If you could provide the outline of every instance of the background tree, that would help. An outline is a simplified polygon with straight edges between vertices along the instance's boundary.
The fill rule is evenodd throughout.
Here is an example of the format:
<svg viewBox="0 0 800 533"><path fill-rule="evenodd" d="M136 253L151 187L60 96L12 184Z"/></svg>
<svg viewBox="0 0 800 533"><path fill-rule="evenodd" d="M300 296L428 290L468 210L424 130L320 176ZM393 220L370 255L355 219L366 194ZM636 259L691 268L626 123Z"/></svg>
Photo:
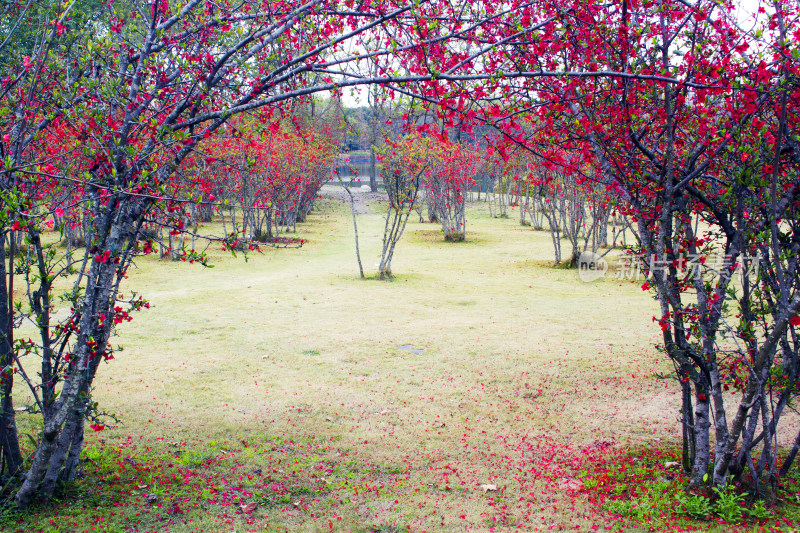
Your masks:
<svg viewBox="0 0 800 533"><path fill-rule="evenodd" d="M380 279L387 279L392 277L391 264L396 246L402 236L409 217L414 208L421 183L422 176L431 165L436 156L435 140L417 133L411 133L395 142L388 142L379 153L381 163L380 168L388 198L379 270Z"/></svg>
<svg viewBox="0 0 800 533"><path fill-rule="evenodd" d="M435 162L425 173L425 190L436 220L440 222L445 240L456 242L466 240L466 194L474 182L474 178L480 170L481 162L479 149L452 142L446 135L437 137Z"/></svg>

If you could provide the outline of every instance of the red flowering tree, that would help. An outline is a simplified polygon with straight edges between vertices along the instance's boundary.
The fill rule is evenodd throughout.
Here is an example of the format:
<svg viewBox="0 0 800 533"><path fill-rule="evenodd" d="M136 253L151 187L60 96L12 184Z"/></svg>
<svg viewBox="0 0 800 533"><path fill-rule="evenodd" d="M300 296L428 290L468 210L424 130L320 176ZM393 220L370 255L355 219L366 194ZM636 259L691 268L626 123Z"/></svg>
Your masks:
<svg viewBox="0 0 800 533"><path fill-rule="evenodd" d="M224 226L229 213L232 233L238 239L244 238L268 243L276 239L282 227L292 227L298 221L303 221L310 211L318 191L331 174L339 148L336 124L317 119L313 125L308 118L285 121L275 118L261 116L234 120L221 132L204 144L205 162L209 167L209 179L226 205L220 209ZM241 216L237 217L237 208Z"/></svg>
<svg viewBox="0 0 800 533"><path fill-rule="evenodd" d="M415 206L423 175L435 162L436 154L436 140L418 133L411 133L396 141L387 140L383 147L379 150L380 170L387 194L388 200L379 270L380 280L392 277L391 264L396 246L402 236L409 217Z"/></svg>
<svg viewBox="0 0 800 533"><path fill-rule="evenodd" d="M757 491L771 493L780 475L786 473L800 447L800 434L787 460L779 466L777 435L783 415L798 392L800 369L798 334L800 303L798 264L800 189L800 146L795 128L800 110L799 64L795 48L800 34L797 3L778 1L761 19L764 27L751 35L736 28L730 7L709 2L662 4L656 11L651 4L624 1L616 11L603 13L610 31L593 31L596 12L585 10L575 13L576 24L567 34L563 60L591 71L614 70L631 74L613 79L590 77L552 83L548 104L530 124L561 149L566 149L578 165L559 161L556 152L532 143L533 149L547 154L546 165L579 174L584 163L600 171L592 178L616 198L618 208L634 218L640 240L635 257L651 277L642 287L654 291L662 312L652 319L661 326L664 350L672 361L683 391L682 412L685 466L694 485L724 486L730 477L750 482Z"/></svg>
<svg viewBox="0 0 800 533"><path fill-rule="evenodd" d="M435 135L435 149L431 166L423 173L426 198L435 220L441 223L445 240L456 242L463 241L466 237L466 194L475 182L475 177L482 167L481 153L479 149L451 141L448 135Z"/></svg>

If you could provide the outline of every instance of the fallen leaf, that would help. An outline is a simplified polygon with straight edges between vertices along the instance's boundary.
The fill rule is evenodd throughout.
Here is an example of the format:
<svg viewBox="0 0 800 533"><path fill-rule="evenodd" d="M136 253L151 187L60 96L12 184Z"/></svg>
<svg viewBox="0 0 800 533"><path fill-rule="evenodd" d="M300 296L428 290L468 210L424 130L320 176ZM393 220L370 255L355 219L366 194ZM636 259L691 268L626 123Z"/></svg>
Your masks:
<svg viewBox="0 0 800 533"><path fill-rule="evenodd" d="M250 503L240 505L241 511L247 514L253 513L252 512L257 508L258 504L255 502L248 502Z"/></svg>

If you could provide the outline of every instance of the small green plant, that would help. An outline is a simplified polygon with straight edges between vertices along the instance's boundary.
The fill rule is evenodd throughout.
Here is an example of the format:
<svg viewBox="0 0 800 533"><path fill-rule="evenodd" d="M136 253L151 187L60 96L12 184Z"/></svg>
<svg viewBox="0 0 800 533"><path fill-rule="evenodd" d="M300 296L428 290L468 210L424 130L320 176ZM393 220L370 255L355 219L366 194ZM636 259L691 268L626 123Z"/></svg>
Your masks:
<svg viewBox="0 0 800 533"><path fill-rule="evenodd" d="M664 525L664 517L669 515L672 500L669 495L670 491L668 483L655 483L639 487L639 496L637 497L632 493L629 498L620 499L606 502L605 508L608 512L629 517L643 524L658 528ZM597 478L583 478L584 483L588 481L599 484Z"/></svg>
<svg viewBox="0 0 800 533"><path fill-rule="evenodd" d="M765 520L771 516L771 512L767 509L763 500L757 500L751 508L746 509L746 511L750 517L760 521Z"/></svg>
<svg viewBox="0 0 800 533"><path fill-rule="evenodd" d="M728 484L722 489L716 487L712 489L716 494L718 498L714 506L714 512L727 522L732 523L739 521L744 511L743 503L747 493L738 494L732 485Z"/></svg>
<svg viewBox="0 0 800 533"><path fill-rule="evenodd" d="M682 493L678 493L676 496L679 506L678 512L694 518L705 518L711 513L712 509L711 502L705 497L701 495L693 495Z"/></svg>

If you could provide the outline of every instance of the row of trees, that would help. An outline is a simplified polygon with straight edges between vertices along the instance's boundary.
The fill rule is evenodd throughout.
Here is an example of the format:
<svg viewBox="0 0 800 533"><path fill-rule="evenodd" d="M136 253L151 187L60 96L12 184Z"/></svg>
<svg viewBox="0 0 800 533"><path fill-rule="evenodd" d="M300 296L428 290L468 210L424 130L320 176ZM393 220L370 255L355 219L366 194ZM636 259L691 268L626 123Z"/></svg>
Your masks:
<svg viewBox="0 0 800 533"><path fill-rule="evenodd" d="M248 241L259 243L275 242L282 231L293 230L296 223L304 220L311 210L318 191L331 175L331 170L339 148L339 130L335 121L313 120L301 114L290 120L249 116L237 118L205 140L204 150L190 153L177 168L168 188L168 196L172 201L157 207L143 227L143 235L152 242L149 246L157 245L161 255L175 260L184 258L195 250L200 222L210 222L216 214L222 224L222 234L218 239L240 248ZM87 243L92 229L91 212L85 209L82 198L85 193L80 174L73 169L68 174L75 184L68 198L63 198L53 204L52 219L47 221L47 227L62 234L64 243L70 251ZM49 147L63 147L63 139L47 139ZM18 246L22 241L23 233L17 233ZM69 157L80 158L79 154L71 153Z"/></svg>
<svg viewBox="0 0 800 533"><path fill-rule="evenodd" d="M618 218L613 208L614 200L595 180L586 180L586 171L579 175L545 167L528 150L518 150L510 155L498 153L493 147L492 138L483 139L483 146L454 142L446 135L415 132L395 142L387 142L381 167L390 202L387 219L384 258L391 257L391 253L411 210L416 210L421 221L440 222L445 241L460 241L466 239L466 201L479 180L489 185L485 197L492 217L508 217L509 206L519 207L520 223L538 230L548 229L552 237L555 265L562 263L562 241L566 240L571 247L565 262L571 267L576 267L581 254L586 251L597 252L604 247L617 246L617 239L624 228L631 229L630 222L621 214ZM612 222L616 225L612 231L613 242L609 242L609 226ZM389 276L391 272L381 268L382 275ZM618 233L615 228L617 224L622 226Z"/></svg>
<svg viewBox="0 0 800 533"><path fill-rule="evenodd" d="M90 394L101 362L113 358L112 329L147 303L121 286L135 256L150 251L153 224L180 233L186 228L186 207L219 197L198 175L236 172L248 186L228 193L247 214L246 236L287 224L287 213L302 213L302 199L331 152L327 133L291 148L297 135L286 122L269 122L314 94L361 85L381 86L428 103L445 128L468 133L475 123L499 132L495 147L505 162L512 147L525 149L538 159L536 180L565 197L564 209L575 209L579 195L592 205L596 193L637 224L640 257L653 276L664 349L673 362L681 390L686 465L695 484L725 485L729 476L748 477L759 490L770 490L795 457L800 441L779 470L777 437L780 421L798 392L800 285L797 260L800 243L800 140L795 129L800 111L800 27L797 0L776 0L751 30L739 28L733 5L719 1L625 0L615 3L557 0L541 2L426 1L370 3L328 0L226 3L194 0L82 4L75 0L2 5L0 93L0 276L0 364L3 368L0 445L3 472L20 508L52 494L57 482L70 479L80 458L85 422L98 416ZM427 196L447 236L463 232L464 187L481 166L453 140L452 147L429 165L407 164L402 184L431 176ZM21 456L12 396L15 381L24 384L42 428L30 458ZM66 212L80 220L82 248L65 253L44 236ZM690 275L687 256L723 251L729 262L713 279ZM760 253L756 279L734 284L735 266ZM273 142L281 143L297 173L266 161ZM410 213L408 187L401 185L390 208ZM259 127L232 119L264 109ZM278 191L264 195L275 172ZM37 335L17 335L23 323ZM66 283L70 288L59 296L53 288ZM734 401L725 388L740 392Z"/></svg>
<svg viewBox="0 0 800 533"><path fill-rule="evenodd" d="M520 224L539 230L547 229L552 237L555 265L561 264L565 259L562 253L562 241L567 240L571 248L565 260L568 266L575 267L581 254L586 251L597 252L601 247L617 246L615 231L610 243L608 232L613 212L614 198L594 180L585 178L596 171L587 166L579 175L567 168L547 168L531 151L518 149L508 155L489 150L481 171L489 186L485 199L488 203L490 215L507 219L509 207L514 206L519 208Z"/></svg>
<svg viewBox="0 0 800 533"><path fill-rule="evenodd" d="M191 165L184 164L179 171L195 180L202 178L220 212L224 232L242 239L260 242L273 242L283 230L293 229L297 222L303 222L311 210L319 190L330 177L339 152L339 129L336 122L321 117L297 116L291 121L282 121L274 119L260 120L251 116L230 121L224 131L213 136L204 143L203 157L191 158Z"/></svg>
<svg viewBox="0 0 800 533"><path fill-rule="evenodd" d="M425 209L429 221L441 224L444 240L452 242L460 242L466 238L466 205L467 195L484 166L485 149L451 140L447 132L439 132L423 127L394 141L388 139L380 152L381 172L388 198L381 259L379 269L381 279L391 278L391 263L396 245L402 235L410 214L416 210L422 222Z"/></svg>

